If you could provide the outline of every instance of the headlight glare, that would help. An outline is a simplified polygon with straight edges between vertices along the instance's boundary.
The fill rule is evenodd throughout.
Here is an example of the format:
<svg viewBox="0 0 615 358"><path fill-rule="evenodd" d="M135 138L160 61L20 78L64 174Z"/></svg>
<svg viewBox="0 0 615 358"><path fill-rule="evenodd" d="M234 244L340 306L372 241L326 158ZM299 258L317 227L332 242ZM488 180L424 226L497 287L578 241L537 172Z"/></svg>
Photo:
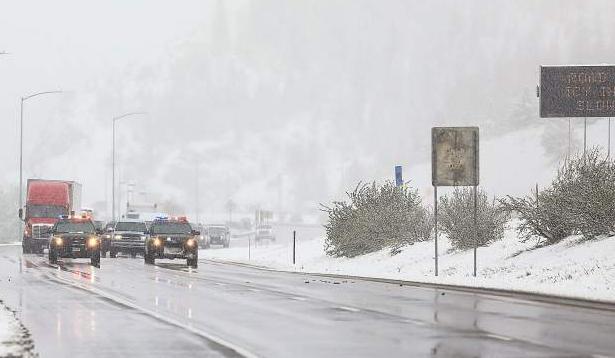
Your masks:
<svg viewBox="0 0 615 358"><path fill-rule="evenodd" d="M89 238L87 244L88 242L88 246L91 248L98 246L98 240L95 238Z"/></svg>
<svg viewBox="0 0 615 358"><path fill-rule="evenodd" d="M157 237L154 241L154 246L158 246L157 247L161 246L161 242L162 243L160 239L158 238Z"/></svg>
<svg viewBox="0 0 615 358"><path fill-rule="evenodd" d="M59 246L63 244L63 239L60 237L56 237L54 238L55 244Z"/></svg>
<svg viewBox="0 0 615 358"><path fill-rule="evenodd" d="M114 238L115 239L117 240L122 239L122 235L115 235Z"/></svg>

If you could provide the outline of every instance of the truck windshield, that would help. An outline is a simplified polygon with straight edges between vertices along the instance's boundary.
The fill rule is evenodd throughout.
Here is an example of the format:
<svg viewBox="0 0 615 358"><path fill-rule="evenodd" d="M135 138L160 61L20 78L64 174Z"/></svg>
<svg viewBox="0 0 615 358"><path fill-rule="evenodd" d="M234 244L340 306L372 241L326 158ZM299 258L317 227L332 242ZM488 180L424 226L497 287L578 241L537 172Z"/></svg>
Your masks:
<svg viewBox="0 0 615 358"><path fill-rule="evenodd" d="M168 223L156 223L152 225L151 230L152 234L156 235L159 234L190 234L192 230L191 231L191 226L187 223L166 222Z"/></svg>
<svg viewBox="0 0 615 358"><path fill-rule="evenodd" d="M95 231L94 225L90 222L75 222L61 221L56 224L55 231L57 233L94 233Z"/></svg>
<svg viewBox="0 0 615 358"><path fill-rule="evenodd" d="M27 217L36 218L58 218L63 215L67 215L66 208L59 206L34 205L33 205L27 206Z"/></svg>
<svg viewBox="0 0 615 358"><path fill-rule="evenodd" d="M115 231L129 231L140 232L144 232L146 231L146 227L145 223L141 222L118 222L115 227Z"/></svg>
<svg viewBox="0 0 615 358"><path fill-rule="evenodd" d="M226 234L226 228L222 227L210 227L208 230L209 234L212 235L222 235Z"/></svg>

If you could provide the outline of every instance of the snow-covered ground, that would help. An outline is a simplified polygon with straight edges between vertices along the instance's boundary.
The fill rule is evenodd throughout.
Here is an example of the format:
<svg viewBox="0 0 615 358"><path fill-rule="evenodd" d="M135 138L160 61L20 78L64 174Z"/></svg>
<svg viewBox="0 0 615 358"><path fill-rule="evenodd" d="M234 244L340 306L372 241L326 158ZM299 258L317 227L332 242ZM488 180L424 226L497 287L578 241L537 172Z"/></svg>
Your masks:
<svg viewBox="0 0 615 358"><path fill-rule="evenodd" d="M23 327L15 316L15 314L6 308L0 300L0 357L31 357L36 355L32 352L33 344L28 331Z"/></svg>
<svg viewBox="0 0 615 358"><path fill-rule="evenodd" d="M202 250L199 257L254 264L282 270L321 273L328 273L418 281L516 290L607 301L615 301L615 236L581 243L578 237L571 237L555 245L531 250L535 242L520 243L514 228L509 228L503 240L478 250L478 273L476 278L472 277L473 259L472 250L461 252L451 252L449 242L444 238L439 239L439 277L434 277L434 240L407 247L398 255L390 256L389 249L353 258L334 258L326 256L323 248L324 238L297 242L297 264L292 266L292 246L288 244L253 247L248 253L248 247Z"/></svg>

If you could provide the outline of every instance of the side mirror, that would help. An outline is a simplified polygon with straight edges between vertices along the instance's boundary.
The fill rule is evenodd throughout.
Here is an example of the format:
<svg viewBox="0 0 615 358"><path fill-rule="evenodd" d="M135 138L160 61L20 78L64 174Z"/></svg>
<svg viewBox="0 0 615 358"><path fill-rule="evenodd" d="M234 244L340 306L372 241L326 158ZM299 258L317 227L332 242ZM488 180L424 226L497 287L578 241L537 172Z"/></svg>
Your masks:
<svg viewBox="0 0 615 358"><path fill-rule="evenodd" d="M96 234L100 235L103 234L103 230L101 229L96 229Z"/></svg>
<svg viewBox="0 0 615 358"><path fill-rule="evenodd" d="M197 236L201 235L201 232L196 230L193 230L192 233L193 236Z"/></svg>
<svg viewBox="0 0 615 358"><path fill-rule="evenodd" d="M19 208L18 213L18 217L23 220L23 208Z"/></svg>

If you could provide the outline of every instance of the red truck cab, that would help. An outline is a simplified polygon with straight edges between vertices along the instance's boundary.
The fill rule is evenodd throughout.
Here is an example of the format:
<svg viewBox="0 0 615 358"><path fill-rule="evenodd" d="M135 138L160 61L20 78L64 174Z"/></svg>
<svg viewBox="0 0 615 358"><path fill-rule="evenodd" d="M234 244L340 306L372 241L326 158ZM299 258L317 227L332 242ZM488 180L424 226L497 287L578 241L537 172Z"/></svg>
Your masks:
<svg viewBox="0 0 615 358"><path fill-rule="evenodd" d="M27 185L25 215L22 215L25 222L25 226L22 243L24 253L43 253L43 249L48 248L51 229L61 216L70 215L78 205L80 194L80 185L74 182L67 181L47 180L29 179Z"/></svg>

